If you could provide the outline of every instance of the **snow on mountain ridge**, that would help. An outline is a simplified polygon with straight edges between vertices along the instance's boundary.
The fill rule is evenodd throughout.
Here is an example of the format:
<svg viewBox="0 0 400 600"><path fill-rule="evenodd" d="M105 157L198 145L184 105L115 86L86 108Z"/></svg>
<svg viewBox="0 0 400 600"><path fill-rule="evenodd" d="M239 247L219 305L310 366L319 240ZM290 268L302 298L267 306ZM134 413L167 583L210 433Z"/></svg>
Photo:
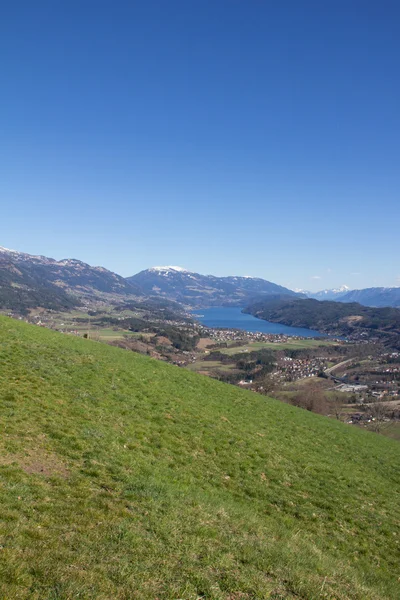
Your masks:
<svg viewBox="0 0 400 600"><path fill-rule="evenodd" d="M57 262L53 259L45 256L39 255L33 255L23 252L18 251L0 246L0 252L3 252L4 254L8 254L12 255L21 261L33 261L50 262L48 261Z"/></svg>
<svg viewBox="0 0 400 600"><path fill-rule="evenodd" d="M5 248L7 247L0 246L0 252L16 254L21 254L17 251L12 249Z"/></svg>
<svg viewBox="0 0 400 600"><path fill-rule="evenodd" d="M338 288L321 290L322 291L317 292L317 294L336 294L346 292L350 290L349 286L343 285L342 286Z"/></svg>
<svg viewBox="0 0 400 600"><path fill-rule="evenodd" d="M149 271L158 272L166 272L173 271L178 272L189 273L190 271L179 266L155 266L148 269Z"/></svg>

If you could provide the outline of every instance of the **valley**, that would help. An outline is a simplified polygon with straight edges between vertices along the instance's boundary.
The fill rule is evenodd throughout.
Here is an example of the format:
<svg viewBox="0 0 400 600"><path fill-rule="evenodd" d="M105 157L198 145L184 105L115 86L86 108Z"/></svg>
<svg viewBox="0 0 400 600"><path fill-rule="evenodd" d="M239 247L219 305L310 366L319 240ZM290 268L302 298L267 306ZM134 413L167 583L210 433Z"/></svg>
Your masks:
<svg viewBox="0 0 400 600"><path fill-rule="evenodd" d="M38 257L0 248L0 310L3 314L69 335L118 346L228 383L264 394L271 394L280 399L331 417L337 414L337 405L341 404L341 419L362 426L372 422L369 406L378 402L389 402L392 409L384 415L388 425L396 426L399 418L399 385L396 356L399 346L400 311L393 308L370 308L355 304L310 299L265 280L249 277L225 277L203 276L178 267L154 267L126 279L101 267L93 267L75 259L56 261L46 257ZM310 402L301 385L309 380L316 400ZM348 373L334 368L350 358L353 364ZM365 417L352 419L362 409ZM331 395L339 396L332 404ZM335 290L338 295L348 291Z"/></svg>
<svg viewBox="0 0 400 600"><path fill-rule="evenodd" d="M384 415L386 426L381 428L381 434L392 424L397 427L400 422L400 360L396 352L389 353L378 341L358 340L293 335L294 327L290 335L240 329L208 327L187 313L168 315L145 306L139 309L122 306L59 313L44 311L32 312L25 320L37 326L49 328L68 335L105 343L157 359L239 387L265 394L336 419L338 404L341 404L340 419L359 426L370 426L369 404L379 402L390 402L391 411ZM311 404L304 393L303 382L310 383L314 399ZM366 418L351 419L362 410ZM344 367L350 363L352 368L340 369L342 362ZM228 308L227 313L232 317L231 311L236 309Z"/></svg>

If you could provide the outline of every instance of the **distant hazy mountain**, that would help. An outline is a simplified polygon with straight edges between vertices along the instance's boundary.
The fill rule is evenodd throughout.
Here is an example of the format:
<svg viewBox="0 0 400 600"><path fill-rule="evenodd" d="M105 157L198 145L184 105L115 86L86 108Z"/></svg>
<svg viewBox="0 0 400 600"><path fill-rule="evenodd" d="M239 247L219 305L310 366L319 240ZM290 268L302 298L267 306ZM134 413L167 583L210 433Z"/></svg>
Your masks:
<svg viewBox="0 0 400 600"><path fill-rule="evenodd" d="M124 278L101 267L94 267L75 259L67 259L59 261L43 256L35 256L0 247L0 308L7 308L18 310L40 306L47 308L59 309L71 307L80 303L79 298L86 296L91 297L105 295L134 295L142 292L134 284L127 282Z"/></svg>
<svg viewBox="0 0 400 600"><path fill-rule="evenodd" d="M381 288L369 288L358 290L352 290L340 297L340 302L357 302L366 306L377 307L400 307L400 287L387 288L383 287Z"/></svg>
<svg viewBox="0 0 400 600"><path fill-rule="evenodd" d="M180 267L172 266L155 267L142 271L126 280L137 285L147 294L158 295L188 305L196 307L203 307L221 305L243 306L250 299L262 295L282 294L296 296L295 292L286 288L260 278L234 276L226 277L218 277L211 275L203 275L188 271Z"/></svg>
<svg viewBox="0 0 400 600"><path fill-rule="evenodd" d="M357 302L365 306L376 307L400 307L400 287L385 288L385 287L368 288L357 290L351 290L345 285L338 288L329 290L325 290L314 293L304 291L303 293L310 298L321 300L331 300L348 303Z"/></svg>

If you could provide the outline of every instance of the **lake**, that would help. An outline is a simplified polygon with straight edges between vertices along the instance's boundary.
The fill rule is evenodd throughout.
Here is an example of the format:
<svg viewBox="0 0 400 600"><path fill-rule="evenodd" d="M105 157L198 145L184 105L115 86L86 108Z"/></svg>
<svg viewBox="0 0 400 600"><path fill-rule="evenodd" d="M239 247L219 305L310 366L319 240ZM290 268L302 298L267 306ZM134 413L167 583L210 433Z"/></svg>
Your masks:
<svg viewBox="0 0 400 600"><path fill-rule="evenodd" d="M208 327L221 328L239 329L251 332L260 332L268 334L281 334L289 336L312 337L324 337L320 332L304 328L292 327L259 319L249 314L241 313L242 309L238 307L212 307L210 308L193 311L193 315L204 325Z"/></svg>

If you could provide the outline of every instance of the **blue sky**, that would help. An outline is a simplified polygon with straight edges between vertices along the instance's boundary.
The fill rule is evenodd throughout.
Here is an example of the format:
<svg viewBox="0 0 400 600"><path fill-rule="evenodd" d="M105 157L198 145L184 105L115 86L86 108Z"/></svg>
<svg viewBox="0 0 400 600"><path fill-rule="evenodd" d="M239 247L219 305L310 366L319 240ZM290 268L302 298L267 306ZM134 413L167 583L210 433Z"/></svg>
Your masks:
<svg viewBox="0 0 400 600"><path fill-rule="evenodd" d="M175 264L204 273L260 276L290 287L316 290L346 284L354 288L378 285L400 285L400 118L399 39L400 6L397 1L339 0L332 2L308 1L217 0L121 1L83 0L22 2L17 0L3 5L0 23L0 245L57 258L74 257L128 275L152 265Z"/></svg>

